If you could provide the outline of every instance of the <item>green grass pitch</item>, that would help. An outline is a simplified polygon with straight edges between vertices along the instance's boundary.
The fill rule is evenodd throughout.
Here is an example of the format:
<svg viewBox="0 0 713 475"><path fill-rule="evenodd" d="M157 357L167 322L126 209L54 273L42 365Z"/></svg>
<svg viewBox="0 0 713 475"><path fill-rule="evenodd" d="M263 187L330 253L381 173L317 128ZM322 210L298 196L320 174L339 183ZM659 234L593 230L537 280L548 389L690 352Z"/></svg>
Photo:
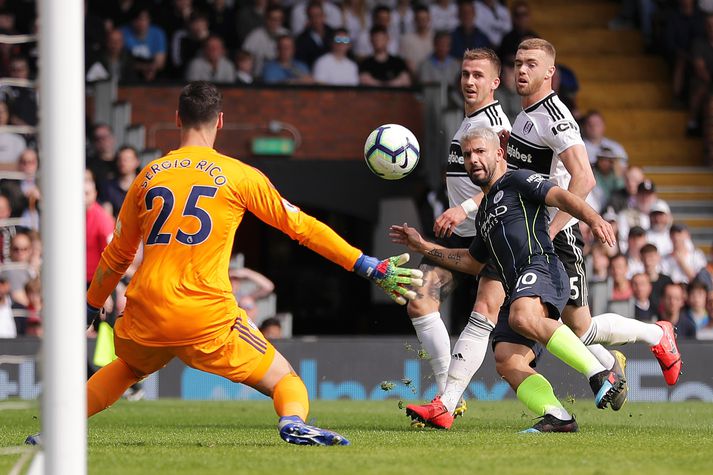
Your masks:
<svg viewBox="0 0 713 475"><path fill-rule="evenodd" d="M352 440L350 447L301 447L284 443L278 436L275 416L270 402L211 402L164 400L130 403L122 402L89 420L89 473L106 475L159 474L322 474L422 474L441 473L506 474L565 473L600 474L640 474L713 473L713 404L691 402L660 404L629 403L618 413L597 410L591 401L578 400L567 405L577 416L581 432L577 434L517 434L519 430L531 426L532 419L517 401L485 402L471 401L466 417L458 419L451 430L413 429L395 400L375 402L337 401L315 401L310 416L314 423L340 432ZM39 430L38 406L4 411L0 402L0 473L9 473L20 457L12 448L21 445L26 435Z"/></svg>

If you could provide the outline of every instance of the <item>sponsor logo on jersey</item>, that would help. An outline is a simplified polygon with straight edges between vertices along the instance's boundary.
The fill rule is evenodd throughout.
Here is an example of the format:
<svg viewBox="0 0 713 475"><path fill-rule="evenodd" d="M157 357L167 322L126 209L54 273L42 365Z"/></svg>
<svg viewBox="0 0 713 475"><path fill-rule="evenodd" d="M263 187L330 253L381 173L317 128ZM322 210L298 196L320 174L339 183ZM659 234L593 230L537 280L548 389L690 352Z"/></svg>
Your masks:
<svg viewBox="0 0 713 475"><path fill-rule="evenodd" d="M449 154L448 159L448 164L455 164L464 165L464 158L457 153L458 152L452 149Z"/></svg>
<svg viewBox="0 0 713 475"><path fill-rule="evenodd" d="M480 229L481 234L484 238L489 235L491 230L494 226L500 222L500 217L505 214L508 210L507 206L502 205L495 207L492 211L488 211L486 216L481 224Z"/></svg>
<svg viewBox="0 0 713 475"><path fill-rule="evenodd" d="M523 128L523 132L527 135L532 130L533 126L534 125L532 121L527 121Z"/></svg>
<svg viewBox="0 0 713 475"><path fill-rule="evenodd" d="M507 153L508 157L513 159L527 163L532 163L532 154L528 153L521 153L516 146L514 146L510 143L508 143L507 148Z"/></svg>
<svg viewBox="0 0 713 475"><path fill-rule="evenodd" d="M505 193L501 190L497 192L494 198L494 202L495 204L499 203L502 198L504 194Z"/></svg>
<svg viewBox="0 0 713 475"><path fill-rule="evenodd" d="M535 173L531 175L525 180L529 183L540 183L544 181L545 179L542 175Z"/></svg>
<svg viewBox="0 0 713 475"><path fill-rule="evenodd" d="M563 121L554 124L551 129L552 133L556 136L559 133L564 132L571 129L572 130L577 131L578 129L577 125L571 121Z"/></svg>

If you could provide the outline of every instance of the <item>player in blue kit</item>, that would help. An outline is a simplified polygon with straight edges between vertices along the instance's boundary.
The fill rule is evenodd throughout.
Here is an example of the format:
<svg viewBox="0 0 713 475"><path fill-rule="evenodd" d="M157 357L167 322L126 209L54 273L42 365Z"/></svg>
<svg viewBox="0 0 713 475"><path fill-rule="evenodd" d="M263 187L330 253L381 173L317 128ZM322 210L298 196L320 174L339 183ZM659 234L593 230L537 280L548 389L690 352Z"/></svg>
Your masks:
<svg viewBox="0 0 713 475"><path fill-rule="evenodd" d="M555 206L585 221L602 242L613 246L615 239L612 227L581 199L538 174L529 170L507 171L507 164L496 133L486 128L476 128L465 133L461 139L465 167L472 182L481 187L485 194L475 219L476 235L469 249L450 249L425 241L416 230L405 225L391 227L390 235L394 242L404 244L443 266L466 273L478 274L490 258L495 263L508 296L492 335L497 370L516 392L519 399L532 411L543 418L530 430L540 432L572 432L578 430L577 423L557 399L549 382L533 369L540 343L561 360L587 377L594 392L596 406L604 409L622 389L624 382L616 373L608 370L599 362L572 331L558 320L570 296L569 279L549 236L549 214L546 206ZM449 428L454 420L451 413L437 397L431 404L407 406L407 414L417 420L439 428Z"/></svg>

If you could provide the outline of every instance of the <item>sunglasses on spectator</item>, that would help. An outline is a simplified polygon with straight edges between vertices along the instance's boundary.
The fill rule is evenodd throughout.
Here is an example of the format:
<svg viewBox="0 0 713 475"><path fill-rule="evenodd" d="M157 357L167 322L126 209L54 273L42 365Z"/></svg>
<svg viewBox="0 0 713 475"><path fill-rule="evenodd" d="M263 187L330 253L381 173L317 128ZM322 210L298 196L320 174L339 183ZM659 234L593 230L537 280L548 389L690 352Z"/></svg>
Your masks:
<svg viewBox="0 0 713 475"><path fill-rule="evenodd" d="M347 36L335 36L334 41L335 43L342 44L349 44L351 41L349 37Z"/></svg>

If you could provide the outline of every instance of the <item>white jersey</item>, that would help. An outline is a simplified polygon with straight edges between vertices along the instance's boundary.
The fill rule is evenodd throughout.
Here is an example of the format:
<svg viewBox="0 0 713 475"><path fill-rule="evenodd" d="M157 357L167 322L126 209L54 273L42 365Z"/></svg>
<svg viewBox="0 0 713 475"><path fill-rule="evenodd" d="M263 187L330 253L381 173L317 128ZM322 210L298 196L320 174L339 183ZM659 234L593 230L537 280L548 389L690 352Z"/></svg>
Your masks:
<svg viewBox="0 0 713 475"><path fill-rule="evenodd" d="M460 144L460 139L470 128L485 127L499 133L503 130L511 131L511 125L498 102L495 101L465 117L451 142L448 159L446 177L446 185L450 207L458 206L467 199L482 193L481 188L472 183L465 169L463 155ZM476 233L474 223L476 211L468 214L467 219L462 222L453 230L456 235L463 237L472 237Z"/></svg>
<svg viewBox="0 0 713 475"><path fill-rule="evenodd" d="M532 170L544 176L564 189L568 188L571 177L558 155L571 147L578 144L584 145L579 128L571 113L553 91L548 96L520 112L515 119L507 146L508 169L524 168ZM573 218L562 228L565 229L575 224L577 220ZM550 217L554 216L557 208L549 208Z"/></svg>

